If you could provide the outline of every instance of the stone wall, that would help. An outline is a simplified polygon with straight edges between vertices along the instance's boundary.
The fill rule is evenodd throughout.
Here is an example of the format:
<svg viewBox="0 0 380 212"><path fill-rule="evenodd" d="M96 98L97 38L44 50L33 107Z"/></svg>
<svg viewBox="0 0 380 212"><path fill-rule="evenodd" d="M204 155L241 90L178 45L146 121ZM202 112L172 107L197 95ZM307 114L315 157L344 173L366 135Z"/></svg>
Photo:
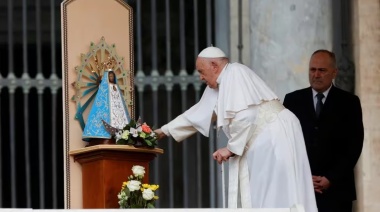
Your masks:
<svg viewBox="0 0 380 212"><path fill-rule="evenodd" d="M365 131L365 135L363 151L360 159L356 167L356 174L358 197L353 211L368 212L376 212L380 211L380 185L379 181L380 175L380 87L380 1L376 0L352 0L353 15L353 19L354 57L356 69L356 94L360 97L363 111L363 118Z"/></svg>

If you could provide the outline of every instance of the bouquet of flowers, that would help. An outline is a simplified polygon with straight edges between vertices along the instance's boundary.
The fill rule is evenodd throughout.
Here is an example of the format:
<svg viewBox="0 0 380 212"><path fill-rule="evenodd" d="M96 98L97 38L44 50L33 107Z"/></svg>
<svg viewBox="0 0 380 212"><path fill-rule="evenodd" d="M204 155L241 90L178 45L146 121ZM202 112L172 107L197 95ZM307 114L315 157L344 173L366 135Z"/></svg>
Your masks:
<svg viewBox="0 0 380 212"><path fill-rule="evenodd" d="M103 121L103 125L104 124L106 128L110 133L116 140L116 144L123 144L132 145L136 147L143 147L154 148L157 144L157 137L156 135L150 127L150 126L145 123L145 121L143 124L140 118L136 121L134 120L130 120L130 122L122 129L118 129L114 128Z"/></svg>
<svg viewBox="0 0 380 212"><path fill-rule="evenodd" d="M136 165L132 167L133 175L129 176L127 182L123 182L121 190L117 196L119 201L120 208L154 208L154 202L159 198L154 193L159 187L159 185L149 184L142 184L142 180L144 176L145 172L145 168L141 166Z"/></svg>

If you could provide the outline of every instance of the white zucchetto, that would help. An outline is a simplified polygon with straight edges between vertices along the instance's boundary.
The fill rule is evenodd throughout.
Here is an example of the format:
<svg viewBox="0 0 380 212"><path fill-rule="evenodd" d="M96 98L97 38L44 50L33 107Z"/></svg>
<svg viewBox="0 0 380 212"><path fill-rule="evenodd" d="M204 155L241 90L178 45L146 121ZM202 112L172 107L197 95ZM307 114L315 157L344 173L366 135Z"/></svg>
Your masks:
<svg viewBox="0 0 380 212"><path fill-rule="evenodd" d="M206 48L199 53L198 57L207 58L225 58L226 56L224 52L220 49L216 47L208 47Z"/></svg>

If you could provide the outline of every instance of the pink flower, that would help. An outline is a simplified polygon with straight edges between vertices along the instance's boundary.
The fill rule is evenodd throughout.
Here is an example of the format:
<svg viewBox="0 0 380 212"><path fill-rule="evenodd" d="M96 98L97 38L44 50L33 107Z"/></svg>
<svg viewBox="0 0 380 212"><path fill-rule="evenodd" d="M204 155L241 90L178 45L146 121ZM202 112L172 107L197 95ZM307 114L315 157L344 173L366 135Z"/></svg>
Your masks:
<svg viewBox="0 0 380 212"><path fill-rule="evenodd" d="M151 129L146 123L143 123L141 127L142 127L142 131L149 134L149 132L150 134L152 130Z"/></svg>

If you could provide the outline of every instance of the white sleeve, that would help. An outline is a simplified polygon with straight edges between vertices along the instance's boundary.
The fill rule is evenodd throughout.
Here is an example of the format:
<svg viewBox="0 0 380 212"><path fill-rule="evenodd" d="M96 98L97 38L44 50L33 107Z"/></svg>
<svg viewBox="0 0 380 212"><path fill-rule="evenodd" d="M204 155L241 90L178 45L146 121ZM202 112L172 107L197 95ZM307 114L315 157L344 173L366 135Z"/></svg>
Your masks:
<svg viewBox="0 0 380 212"><path fill-rule="evenodd" d="M242 155L245 149L246 145L251 137L252 133L251 131L253 128L251 123L244 121L240 121L232 120L229 126L229 131L231 138L228 140L227 147L230 151L237 155Z"/></svg>
<svg viewBox="0 0 380 212"><path fill-rule="evenodd" d="M161 127L161 130L168 136L172 136L176 141L180 142L189 137L197 132L197 129L182 115L180 115L165 125Z"/></svg>
<svg viewBox="0 0 380 212"><path fill-rule="evenodd" d="M257 116L257 107L253 106L252 106L244 110L240 111L236 113L234 118L230 121L230 123L228 127L230 138L228 141L227 146L228 149L235 154L241 156L243 153L249 140L251 139L254 128L253 125Z"/></svg>

